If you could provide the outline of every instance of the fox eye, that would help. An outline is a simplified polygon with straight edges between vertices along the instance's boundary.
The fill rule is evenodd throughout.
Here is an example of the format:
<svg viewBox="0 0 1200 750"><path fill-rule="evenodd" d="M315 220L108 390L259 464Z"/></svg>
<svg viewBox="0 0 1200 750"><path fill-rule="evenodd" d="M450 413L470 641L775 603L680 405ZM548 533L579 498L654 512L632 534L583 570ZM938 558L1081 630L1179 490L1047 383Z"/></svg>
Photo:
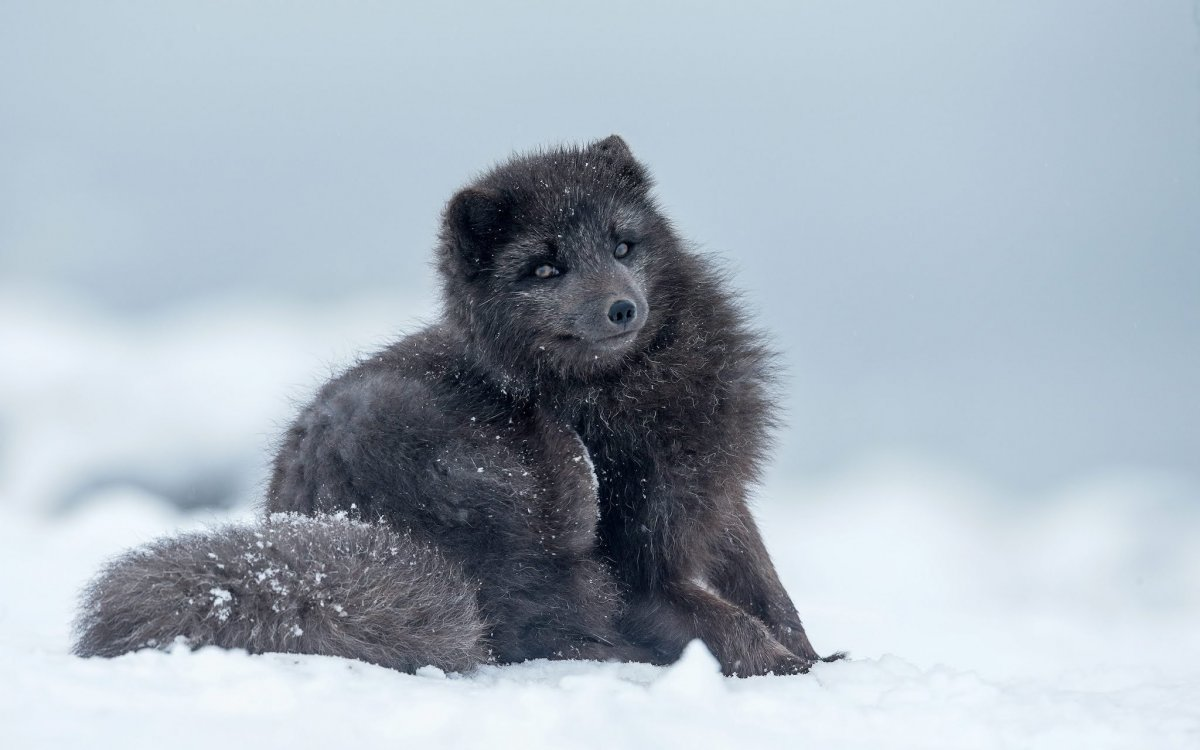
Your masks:
<svg viewBox="0 0 1200 750"><path fill-rule="evenodd" d="M619 259L626 257L631 251L632 247L630 243L622 241L616 245L614 252L614 256Z"/></svg>
<svg viewBox="0 0 1200 750"><path fill-rule="evenodd" d="M542 264L535 268L534 273L535 276L540 279L548 279L557 276L561 273L559 269L550 264Z"/></svg>

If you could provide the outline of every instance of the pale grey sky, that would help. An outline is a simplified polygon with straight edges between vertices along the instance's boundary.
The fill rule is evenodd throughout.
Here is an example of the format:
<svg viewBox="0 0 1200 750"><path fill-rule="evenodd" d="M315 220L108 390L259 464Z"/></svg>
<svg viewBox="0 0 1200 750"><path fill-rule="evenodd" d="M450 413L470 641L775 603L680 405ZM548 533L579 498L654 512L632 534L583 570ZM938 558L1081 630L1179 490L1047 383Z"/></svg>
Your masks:
<svg viewBox="0 0 1200 750"><path fill-rule="evenodd" d="M620 132L657 174L662 201L685 234L726 259L787 355L792 426L785 441L790 470L821 470L880 448L910 449L978 469L1003 482L1028 486L1123 464L1195 472L1200 449L1200 36L1195 3L1178 1L875 2L514 4L446 3L415 9L396 4L6 2L0 10L0 276L66 290L126 315L154 315L184 298L248 293L331 301L386 289L398 295L430 294L433 276L426 263L442 202L473 172L517 149Z"/></svg>

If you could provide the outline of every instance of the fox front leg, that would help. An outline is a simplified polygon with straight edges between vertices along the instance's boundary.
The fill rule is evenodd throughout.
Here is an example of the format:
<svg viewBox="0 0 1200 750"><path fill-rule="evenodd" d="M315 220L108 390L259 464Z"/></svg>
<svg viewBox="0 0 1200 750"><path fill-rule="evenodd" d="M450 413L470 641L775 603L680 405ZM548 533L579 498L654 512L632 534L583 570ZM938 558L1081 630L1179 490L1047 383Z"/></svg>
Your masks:
<svg viewBox="0 0 1200 750"><path fill-rule="evenodd" d="M794 604L780 581L754 521L748 510L739 523L731 526L716 567L710 573L710 582L723 597L763 622L775 638L798 657L811 662L821 659L810 642Z"/></svg>

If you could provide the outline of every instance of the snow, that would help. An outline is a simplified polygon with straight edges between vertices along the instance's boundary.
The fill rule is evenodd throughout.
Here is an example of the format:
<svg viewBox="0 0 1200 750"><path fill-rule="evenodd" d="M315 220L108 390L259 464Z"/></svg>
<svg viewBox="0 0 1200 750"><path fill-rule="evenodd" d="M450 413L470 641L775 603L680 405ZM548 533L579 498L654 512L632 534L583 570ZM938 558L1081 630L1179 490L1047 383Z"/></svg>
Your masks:
<svg viewBox="0 0 1200 750"><path fill-rule="evenodd" d="M215 587L208 592L212 595L212 607L218 619L223 622L227 621L231 613L230 603L234 600L232 593L226 589Z"/></svg>
<svg viewBox="0 0 1200 750"><path fill-rule="evenodd" d="M453 675L429 667L411 676L343 659L181 648L86 661L69 655L71 620L80 588L106 558L160 535L253 516L273 438L295 405L331 368L395 333L402 306L379 301L310 312L264 301L198 309L152 324L123 324L64 305L47 306L15 293L0 295L0 632L0 747L190 748L260 744L299 747L412 745L521 747L746 746L845 748L1200 748L1200 505L1200 490L1187 478L1116 469L1044 493L1010 492L926 458L891 454L868 458L826 476L773 479L759 494L757 510L767 542L818 650L850 650L851 661L819 665L808 676L728 679L698 643L673 667L544 661ZM227 478L223 509L188 507L186 487L209 472ZM230 592L213 589L213 606L220 608Z"/></svg>

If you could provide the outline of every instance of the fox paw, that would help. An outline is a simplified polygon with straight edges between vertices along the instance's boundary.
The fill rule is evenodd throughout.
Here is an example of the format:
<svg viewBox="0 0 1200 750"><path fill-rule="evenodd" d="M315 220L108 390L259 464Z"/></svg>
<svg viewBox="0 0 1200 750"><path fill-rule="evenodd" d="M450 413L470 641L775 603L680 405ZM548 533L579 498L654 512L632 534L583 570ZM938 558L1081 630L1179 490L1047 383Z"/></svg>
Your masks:
<svg viewBox="0 0 1200 750"><path fill-rule="evenodd" d="M725 673L731 676L746 677L772 674L777 675L793 675L807 673L814 662L797 656L780 644L773 643L755 652L746 654L726 666Z"/></svg>

